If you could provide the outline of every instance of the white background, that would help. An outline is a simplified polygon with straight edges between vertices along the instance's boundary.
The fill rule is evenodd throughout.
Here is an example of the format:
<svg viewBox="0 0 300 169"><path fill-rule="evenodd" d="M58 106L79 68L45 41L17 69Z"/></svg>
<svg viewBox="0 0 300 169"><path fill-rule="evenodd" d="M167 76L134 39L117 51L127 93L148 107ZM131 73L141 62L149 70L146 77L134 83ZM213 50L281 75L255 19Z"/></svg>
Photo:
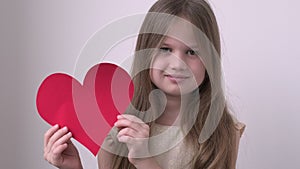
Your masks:
<svg viewBox="0 0 300 169"><path fill-rule="evenodd" d="M222 37L223 57L227 94L239 120L247 124L247 128L241 140L238 161L238 169L266 169L299 168L300 140L300 103L300 80L299 35L300 25L297 16L300 5L299 1L293 0L280 1L276 0L227 1L217 0L211 0L218 19ZM81 48L92 34L106 24L121 17L139 13L145 13L155 0L115 0L105 1L51 0L29 0L25 1L7 0L0 0L0 48L1 64L0 69L1 81L0 94L1 121L0 162L1 168L18 169L26 169L53 168L43 158L43 134L50 127L38 115L35 105L35 98L38 87L43 79L48 75L55 72L73 73L76 60ZM97 167L96 159L82 145L76 144L79 148L85 169L92 169ZM127 49L117 52L116 55L126 55L132 52L132 43Z"/></svg>

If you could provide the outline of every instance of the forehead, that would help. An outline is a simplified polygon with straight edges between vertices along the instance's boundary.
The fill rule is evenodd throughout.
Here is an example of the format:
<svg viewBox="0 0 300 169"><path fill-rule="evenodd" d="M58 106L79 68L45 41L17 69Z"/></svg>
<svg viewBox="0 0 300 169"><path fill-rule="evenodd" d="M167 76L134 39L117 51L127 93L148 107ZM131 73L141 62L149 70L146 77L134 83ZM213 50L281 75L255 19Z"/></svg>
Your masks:
<svg viewBox="0 0 300 169"><path fill-rule="evenodd" d="M167 33L166 32L166 37L164 41L169 41L173 39L176 39L182 43L189 47L193 47L197 45L197 40L195 34L194 28L192 24L188 22L184 22L176 21L172 23L171 24Z"/></svg>
<svg viewBox="0 0 300 169"><path fill-rule="evenodd" d="M184 49L195 49L197 48L197 44L193 42L190 42L187 46L187 44L177 39L172 37L167 36L165 37L164 38L161 45L166 46L172 47L172 48L174 47Z"/></svg>

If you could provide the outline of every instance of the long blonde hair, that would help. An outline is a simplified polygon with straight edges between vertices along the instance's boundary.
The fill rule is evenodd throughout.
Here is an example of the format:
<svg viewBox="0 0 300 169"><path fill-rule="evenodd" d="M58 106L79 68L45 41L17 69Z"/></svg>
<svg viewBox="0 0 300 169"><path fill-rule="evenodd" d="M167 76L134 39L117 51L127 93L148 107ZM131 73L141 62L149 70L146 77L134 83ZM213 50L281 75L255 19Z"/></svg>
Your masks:
<svg viewBox="0 0 300 169"><path fill-rule="evenodd" d="M186 138L187 142L191 144L196 151L194 158L190 162L194 169L231 169L232 165L235 161L233 156L236 143L235 140L235 132L233 120L226 105L225 106L218 124L211 136L203 143L199 143L198 139L207 117L211 104L211 94L212 90L211 83L211 79L206 71L204 80L198 88L201 104L195 104L199 102L196 99L194 106L198 106L197 108L196 119L192 127L189 131ZM151 81L149 74L149 69L141 69L141 67L150 67L152 53L150 49L149 54L146 49L155 48L162 42L164 36L160 34L150 33L158 29L163 32L167 31L170 22L163 19L156 18L152 16L146 16L137 39L136 54L133 63L132 73L135 75L133 80L135 88L132 103L136 110L141 111L145 111L149 109L150 105L148 97L152 90L156 88ZM189 21L204 33L212 44L219 56L221 53L221 49L219 32L217 22L214 14L209 4L204 0L159 0L150 8L149 13L164 13L183 18ZM113 169L135 169L135 167L129 162L127 157L116 155L113 161ZM146 51L139 54L138 52L143 50Z"/></svg>

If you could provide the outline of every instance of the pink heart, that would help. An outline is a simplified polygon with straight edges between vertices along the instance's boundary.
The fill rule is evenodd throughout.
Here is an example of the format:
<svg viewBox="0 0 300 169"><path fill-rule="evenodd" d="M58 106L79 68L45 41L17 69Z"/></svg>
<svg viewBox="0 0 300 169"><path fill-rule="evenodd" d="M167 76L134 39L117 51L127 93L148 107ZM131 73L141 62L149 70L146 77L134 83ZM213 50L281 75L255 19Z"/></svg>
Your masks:
<svg viewBox="0 0 300 169"><path fill-rule="evenodd" d="M126 71L116 65L109 63L102 63L96 65L90 69L86 75L82 86L76 79L68 75L60 73L56 73L49 76L43 81L38 90L36 101L37 109L41 117L47 122L52 125L57 124L61 126L67 126L72 133L74 138L96 155L104 139L116 120L116 115L123 113L130 104L133 94L133 84L131 78Z"/></svg>

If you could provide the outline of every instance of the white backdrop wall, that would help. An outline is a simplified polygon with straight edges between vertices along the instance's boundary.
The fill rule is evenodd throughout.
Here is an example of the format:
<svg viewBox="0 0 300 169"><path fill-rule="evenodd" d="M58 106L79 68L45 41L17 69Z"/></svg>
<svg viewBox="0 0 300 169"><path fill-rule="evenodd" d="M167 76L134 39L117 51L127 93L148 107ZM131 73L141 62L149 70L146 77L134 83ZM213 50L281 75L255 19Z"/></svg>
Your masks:
<svg viewBox="0 0 300 169"><path fill-rule="evenodd" d="M293 0L282 1L276 0L227 1L217 0L210 0L215 11L218 19L222 37L223 57L227 94L238 118L248 126L241 140L238 161L238 169L268 169L299 168L300 140L300 125L299 121L300 117L300 81L299 36L300 24L297 19L300 2ZM9 0L1 0L0 5L1 36L0 47L1 60L0 73L1 77L0 100L1 111L0 118L1 141L0 148L0 162L1 168L17 169L54 168L43 160L43 134L50 127L38 116L35 105L35 98L37 89L43 79L48 75L55 72L65 72L72 75L78 54L85 43L94 32L108 23L121 17L139 13L145 13L155 1L151 0L131 0L121 1L117 0L103 1L53 0L29 0L25 1ZM80 151L85 169L91 169L97 168L96 158L91 155L84 147L76 143ZM115 48L115 55L131 54L133 48L133 40L123 47Z"/></svg>

